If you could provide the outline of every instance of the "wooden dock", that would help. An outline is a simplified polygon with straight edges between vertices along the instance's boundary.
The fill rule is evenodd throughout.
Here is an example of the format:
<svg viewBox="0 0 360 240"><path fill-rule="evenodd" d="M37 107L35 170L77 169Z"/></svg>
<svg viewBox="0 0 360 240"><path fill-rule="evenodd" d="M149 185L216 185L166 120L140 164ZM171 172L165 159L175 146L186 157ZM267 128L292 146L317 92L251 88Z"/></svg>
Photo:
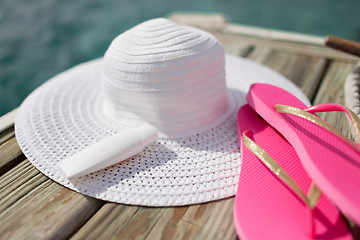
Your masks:
<svg viewBox="0 0 360 240"><path fill-rule="evenodd" d="M38 171L24 156L15 139L13 123L16 110L0 118L0 239L186 239L236 239L232 216L234 197L210 203L179 207L167 207L163 208L131 206L106 202L85 196L61 186ZM332 102L344 104L344 84L345 78L359 59L349 55L323 47L324 38L258 28L236 25L228 23L219 15L187 15L177 14L169 17L177 22L202 28L214 34L224 45L227 52L233 54L242 56L267 66L280 73L300 87L314 104ZM331 113L320 115L348 136L350 133L348 123L343 115Z"/></svg>

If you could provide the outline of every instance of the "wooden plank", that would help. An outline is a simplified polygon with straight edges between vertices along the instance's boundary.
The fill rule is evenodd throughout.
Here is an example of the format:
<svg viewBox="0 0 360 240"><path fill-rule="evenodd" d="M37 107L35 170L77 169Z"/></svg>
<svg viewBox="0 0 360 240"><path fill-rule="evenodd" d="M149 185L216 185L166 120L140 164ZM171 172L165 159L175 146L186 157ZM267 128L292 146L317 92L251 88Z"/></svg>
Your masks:
<svg viewBox="0 0 360 240"><path fill-rule="evenodd" d="M344 105L344 83L347 75L353 68L354 64L345 62L335 61L329 65L329 68L320 86L313 104L328 103L339 103ZM354 140L352 133L352 129L346 116L344 113L338 113L319 113L318 115L330 124L334 126L344 134Z"/></svg>
<svg viewBox="0 0 360 240"><path fill-rule="evenodd" d="M324 45L324 41L325 41L324 37L306 34L292 32L272 29L258 27L252 26L248 26L240 24L230 24L224 24L224 27L221 29L226 33L233 33L265 39L268 41L280 41L293 42L305 44L318 45Z"/></svg>
<svg viewBox="0 0 360 240"><path fill-rule="evenodd" d="M28 160L22 161L24 158L14 136L0 145L0 153L1 169L3 174L0 178L0 239L47 238L62 238L70 236L72 232L81 226L103 203L100 201L74 192L58 185L37 170ZM4 136L12 135L11 131L7 132Z"/></svg>
<svg viewBox="0 0 360 240"><path fill-rule="evenodd" d="M187 210L181 220L190 223L198 227L193 230L189 235L189 239L236 239L236 234L235 229L233 223L233 211L234 197L227 199L194 206Z"/></svg>
<svg viewBox="0 0 360 240"><path fill-rule="evenodd" d="M117 235L120 227L124 227L130 220L138 210L138 207L134 206L130 206L122 205L114 203L107 203L80 229L75 234L71 239L110 239L114 236Z"/></svg>
<svg viewBox="0 0 360 240"><path fill-rule="evenodd" d="M0 184L1 188L0 189L2 190L0 193L0 199L3 195L2 194L4 190L5 187L8 187L9 184L13 183L13 182L24 174L24 171L27 171L32 168L32 167L31 163L27 160L26 159L23 161L14 168L10 170L6 173L4 175L0 176Z"/></svg>
<svg viewBox="0 0 360 240"><path fill-rule="evenodd" d="M164 212L160 218L151 230L149 234L147 235L146 239L152 240L153 239L183 239L185 234L189 233L189 227L181 227L179 225L180 221L183 221L182 218L186 211L192 207L184 206L182 207L166 208Z"/></svg>
<svg viewBox="0 0 360 240"><path fill-rule="evenodd" d="M222 239L236 239L236 233L233 224L233 220L232 213L233 211L234 197L226 199L187 207L168 208L160 218L152 229L146 239Z"/></svg>
<svg viewBox="0 0 360 240"><path fill-rule="evenodd" d="M58 238L62 239L69 236L78 228L95 212L100 208L103 203L102 201L87 197L65 188L55 183L37 170L27 159L11 169L0 177L0 238L9 239L36 238L40 236L46 238ZM14 137L0 146L0 153L7 159L1 158L2 162L8 162L7 160L13 163L19 154L13 154L21 152Z"/></svg>
<svg viewBox="0 0 360 240"><path fill-rule="evenodd" d="M177 226L180 231L177 231L175 235L174 234L174 239L200 239L195 237L201 231L200 227L192 223L182 220L177 224Z"/></svg>
<svg viewBox="0 0 360 240"><path fill-rule="evenodd" d="M1 117L0 118L0 132L2 132L8 128L12 126L13 126L16 114L17 114L18 108L15 109L6 114Z"/></svg>
<svg viewBox="0 0 360 240"><path fill-rule="evenodd" d="M0 146L10 139L14 137L15 137L14 129L12 125L11 127L7 128L1 132L0 133Z"/></svg>
<svg viewBox="0 0 360 240"><path fill-rule="evenodd" d="M308 56L300 55L290 54L286 52L278 51L273 51L270 58L266 61L266 65L276 71L281 73L285 77L293 82L298 86L305 92L309 99L313 99L328 64L328 60L326 59Z"/></svg>
<svg viewBox="0 0 360 240"><path fill-rule="evenodd" d="M327 68L328 64L328 60L326 59L309 56L291 54L289 53L271 49L267 47L256 47L248 56L249 59L253 60L262 64L276 71L285 77L293 82L299 87L300 87L305 94L310 100L314 98L317 88L320 83Z"/></svg>
<svg viewBox="0 0 360 240"><path fill-rule="evenodd" d="M25 157L22 152L17 142L15 137L13 137L1 145L0 146L0 175L4 174L6 172L19 163L25 159Z"/></svg>
<svg viewBox="0 0 360 240"><path fill-rule="evenodd" d="M340 51L348 53L358 57L360 57L360 43L346 39L335 36L329 35L325 38L325 42L324 45L331 48L336 49Z"/></svg>
<svg viewBox="0 0 360 240"><path fill-rule="evenodd" d="M260 47L269 48L275 50L286 52L293 54L297 54L310 56L324 58L328 58L333 60L346 61L353 63L357 63L358 58L349 54L340 52L332 49L327 48L323 46L311 45L282 41L268 41L265 39L258 38L250 36L244 36L240 34L229 34L222 31L210 31L220 42L227 43L232 43L236 42L240 43L253 45L255 48Z"/></svg>
<svg viewBox="0 0 360 240"><path fill-rule="evenodd" d="M180 24L186 25L190 25L204 29L209 30L221 30L228 34L232 34L234 33L238 34L247 35L254 37L265 39L268 41L278 41L299 42L303 44L323 45L324 41L324 37L320 36L311 35L273 29L251 26L240 24L234 24L226 22L226 17L220 14L200 14L192 13L176 12L169 15L168 18Z"/></svg>
<svg viewBox="0 0 360 240"><path fill-rule="evenodd" d="M267 47L263 47L256 46L253 50L247 57L249 59L257 62L263 64L270 61L269 60L269 59L273 53L273 50Z"/></svg>
<svg viewBox="0 0 360 240"><path fill-rule="evenodd" d="M343 104L344 102L344 84L347 74L350 73L355 64L341 61L334 61L330 63L329 68L319 89L317 93L316 98L314 102L315 104L333 102L337 102Z"/></svg>
<svg viewBox="0 0 360 240"><path fill-rule="evenodd" d="M225 17L219 14L192 14L177 12L178 13L173 13L166 17L171 20L183 25L189 25L203 29L210 30L219 30L224 28L225 24L227 24L226 21Z"/></svg>
<svg viewBox="0 0 360 240"><path fill-rule="evenodd" d="M245 56L249 55L254 48L253 46L248 44L234 43L228 43L230 44L225 44L224 46L226 53L238 56L247 57Z"/></svg>
<svg viewBox="0 0 360 240"><path fill-rule="evenodd" d="M48 178L37 170L27 159L17 166L6 173L0 177L0 214L20 199L25 196L34 189L40 185L44 182L48 180Z"/></svg>
<svg viewBox="0 0 360 240"><path fill-rule="evenodd" d="M227 41L226 37L225 39L223 39L222 43L227 54L231 54L233 55L245 57L254 49L253 44L242 42Z"/></svg>
<svg viewBox="0 0 360 240"><path fill-rule="evenodd" d="M249 44L258 47L266 47L291 53L300 54L324 58L329 58L339 60L346 60L354 63L358 61L358 58L349 54L334 50L323 46L325 39L324 37L290 32L238 24L227 23L224 16L217 14L202 14L174 13L168 16L172 20L181 24L194 26L200 28L205 29L213 34L227 47L231 43L238 43Z"/></svg>
<svg viewBox="0 0 360 240"><path fill-rule="evenodd" d="M102 201L87 197L65 188L55 183L37 170L27 159L10 170L0 177L0 239L11 239L34 238L40 237L49 238L64 238L70 236L72 232L78 228L95 212L100 208L103 203ZM13 163L18 155L7 149L18 149L15 153L20 151L14 137L0 146L0 153ZM3 154L9 151L10 154Z"/></svg>
<svg viewBox="0 0 360 240"><path fill-rule="evenodd" d="M92 198L84 196L73 191L67 189L50 180L47 180L34 189L24 197L19 200L0 215L0 235L2 239L63 239L67 238L81 226L85 222L102 206L102 202Z"/></svg>
<svg viewBox="0 0 360 240"><path fill-rule="evenodd" d="M164 213L166 208L139 207L122 205L122 204L107 203L70 239L141 239L145 238L163 213Z"/></svg>

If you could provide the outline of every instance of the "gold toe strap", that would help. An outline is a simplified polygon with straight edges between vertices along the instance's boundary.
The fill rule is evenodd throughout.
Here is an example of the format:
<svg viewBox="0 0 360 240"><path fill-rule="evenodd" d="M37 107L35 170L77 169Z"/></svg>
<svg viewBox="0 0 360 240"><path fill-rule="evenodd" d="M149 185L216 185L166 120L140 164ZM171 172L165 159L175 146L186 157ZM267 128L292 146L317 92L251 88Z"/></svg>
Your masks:
<svg viewBox="0 0 360 240"><path fill-rule="evenodd" d="M263 162L264 165L270 170L290 188L304 203L312 209L315 207L321 195L321 192L314 183L312 183L309 190L307 196L299 186L281 167L270 155L252 140L247 136L244 131L243 136L243 142L246 147ZM291 161L291 159L288 160Z"/></svg>
<svg viewBox="0 0 360 240"><path fill-rule="evenodd" d="M291 106L278 104L273 107L275 108L277 112L282 113L290 114L304 119L326 129L345 141L347 143L358 151L359 151L359 146L357 145L352 141L335 128L320 118L311 113L301 109ZM348 109L347 110L348 115L350 118L352 123L355 130L356 135L355 136L359 143L360 137L360 120L355 113L345 107L342 108Z"/></svg>

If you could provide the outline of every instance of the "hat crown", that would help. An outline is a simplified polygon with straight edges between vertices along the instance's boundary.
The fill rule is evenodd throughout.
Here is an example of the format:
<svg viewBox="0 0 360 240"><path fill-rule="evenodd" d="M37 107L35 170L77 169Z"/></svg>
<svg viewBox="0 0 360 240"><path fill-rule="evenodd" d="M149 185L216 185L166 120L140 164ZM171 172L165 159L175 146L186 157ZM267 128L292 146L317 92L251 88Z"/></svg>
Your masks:
<svg viewBox="0 0 360 240"><path fill-rule="evenodd" d="M161 18L144 22L125 32L113 40L104 57L103 87L104 103L107 114L119 121L124 120L124 124L131 124L135 125L145 121L157 128L160 132L168 136L181 136L194 134L217 125L219 121L227 111L229 103L225 79L225 54L223 46L210 34L195 28L182 26L166 19Z"/></svg>

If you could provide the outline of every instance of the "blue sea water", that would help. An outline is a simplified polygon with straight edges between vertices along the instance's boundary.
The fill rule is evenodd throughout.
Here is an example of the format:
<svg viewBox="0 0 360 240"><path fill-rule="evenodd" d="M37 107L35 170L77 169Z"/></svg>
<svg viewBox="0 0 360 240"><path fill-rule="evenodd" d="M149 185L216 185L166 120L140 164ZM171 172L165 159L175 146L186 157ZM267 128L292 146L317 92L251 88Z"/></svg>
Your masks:
<svg viewBox="0 0 360 240"><path fill-rule="evenodd" d="M141 22L152 18L163 17L175 11L201 12L205 13L214 12L224 14L231 22L255 26L319 35L326 35L330 34L354 40L360 40L360 0L269 0L183 0L179 1L159 0L79 0L75 1L63 0L0 0L0 116L18 106L28 94L41 84L53 76L79 63L102 56L113 38L124 31Z"/></svg>

